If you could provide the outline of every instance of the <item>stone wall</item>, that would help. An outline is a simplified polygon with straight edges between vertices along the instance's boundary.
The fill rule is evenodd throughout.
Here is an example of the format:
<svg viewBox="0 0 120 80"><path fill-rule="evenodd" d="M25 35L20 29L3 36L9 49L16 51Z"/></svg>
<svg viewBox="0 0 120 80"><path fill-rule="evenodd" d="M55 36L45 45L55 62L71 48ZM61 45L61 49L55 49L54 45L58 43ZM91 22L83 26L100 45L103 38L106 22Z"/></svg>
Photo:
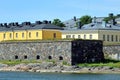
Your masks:
<svg viewBox="0 0 120 80"><path fill-rule="evenodd" d="M104 45L103 50L105 57L113 59L120 60L120 45L115 45L117 46L105 46Z"/></svg>
<svg viewBox="0 0 120 80"><path fill-rule="evenodd" d="M39 60L48 60L63 61L63 60L69 63L70 65L71 63L71 41L47 41L43 42L44 41L40 42L20 42L4 43L0 43L0 59L3 60L18 60L16 59L20 60L25 59L34 60L38 59Z"/></svg>
<svg viewBox="0 0 120 80"><path fill-rule="evenodd" d="M49 60L56 61L59 65L59 63L63 63L63 62L68 64L73 65L86 62L101 62L104 58L102 50L102 41L96 40L70 40L66 41L47 41L31 42L8 42L0 43L0 60L39 60L44 61Z"/></svg>

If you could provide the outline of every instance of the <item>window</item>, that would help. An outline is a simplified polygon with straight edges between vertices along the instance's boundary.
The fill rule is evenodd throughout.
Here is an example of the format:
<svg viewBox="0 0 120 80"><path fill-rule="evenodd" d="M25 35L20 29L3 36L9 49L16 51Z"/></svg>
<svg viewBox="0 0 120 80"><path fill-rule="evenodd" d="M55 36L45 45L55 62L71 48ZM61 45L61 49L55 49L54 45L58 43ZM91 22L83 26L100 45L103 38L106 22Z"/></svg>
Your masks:
<svg viewBox="0 0 120 80"><path fill-rule="evenodd" d="M66 38L71 38L71 35L66 35Z"/></svg>
<svg viewBox="0 0 120 80"><path fill-rule="evenodd" d="M81 37L79 34L78 36L79 40Z"/></svg>
<svg viewBox="0 0 120 80"><path fill-rule="evenodd" d="M105 41L105 35L103 35L103 41Z"/></svg>
<svg viewBox="0 0 120 80"><path fill-rule="evenodd" d="M18 38L18 33L16 33L16 38Z"/></svg>
<svg viewBox="0 0 120 80"><path fill-rule="evenodd" d="M86 39L86 35L84 35L84 39Z"/></svg>
<svg viewBox="0 0 120 80"><path fill-rule="evenodd" d="M91 38L89 39L92 39L92 35L88 36Z"/></svg>
<svg viewBox="0 0 120 80"><path fill-rule="evenodd" d="M72 35L72 38L75 38L75 35Z"/></svg>
<svg viewBox="0 0 120 80"><path fill-rule="evenodd" d="M52 59L52 56L48 56L48 59Z"/></svg>
<svg viewBox="0 0 120 80"><path fill-rule="evenodd" d="M41 58L40 57L38 54L36 57L37 60Z"/></svg>
<svg viewBox="0 0 120 80"><path fill-rule="evenodd" d="M11 32L9 36L10 36L11 39L12 37L12 33Z"/></svg>
<svg viewBox="0 0 120 80"><path fill-rule="evenodd" d="M24 33L22 33L22 38L24 38Z"/></svg>
<svg viewBox="0 0 120 80"><path fill-rule="evenodd" d="M54 33L53 36L53 38L56 38L56 33Z"/></svg>
<svg viewBox="0 0 120 80"><path fill-rule="evenodd" d="M36 37L40 36L39 35L37 31L36 33Z"/></svg>
<svg viewBox="0 0 120 80"><path fill-rule="evenodd" d="M59 56L59 60L63 60L63 57L61 56Z"/></svg>
<svg viewBox="0 0 120 80"><path fill-rule="evenodd" d="M118 36L116 34L116 43L118 40Z"/></svg>
<svg viewBox="0 0 120 80"><path fill-rule="evenodd" d="M29 37L31 37L31 32L29 32Z"/></svg>
<svg viewBox="0 0 120 80"><path fill-rule="evenodd" d="M26 56L25 54L24 59L27 59L27 55Z"/></svg>
<svg viewBox="0 0 120 80"><path fill-rule="evenodd" d="M109 41L109 35L107 35L107 41Z"/></svg>
<svg viewBox="0 0 120 80"><path fill-rule="evenodd" d="M4 34L3 37L6 38L6 34Z"/></svg>
<svg viewBox="0 0 120 80"><path fill-rule="evenodd" d="M112 34L111 37L111 41L114 41L113 36Z"/></svg>
<svg viewBox="0 0 120 80"><path fill-rule="evenodd" d="M15 55L15 59L18 59L18 57L19 56Z"/></svg>

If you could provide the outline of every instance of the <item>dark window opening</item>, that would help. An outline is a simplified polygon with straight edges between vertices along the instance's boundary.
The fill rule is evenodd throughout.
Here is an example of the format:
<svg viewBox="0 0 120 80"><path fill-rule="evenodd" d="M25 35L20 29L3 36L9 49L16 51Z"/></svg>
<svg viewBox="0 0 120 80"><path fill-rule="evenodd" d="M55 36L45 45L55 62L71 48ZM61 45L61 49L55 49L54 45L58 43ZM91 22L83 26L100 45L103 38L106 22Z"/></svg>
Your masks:
<svg viewBox="0 0 120 80"><path fill-rule="evenodd" d="M61 56L59 56L59 60L63 60L63 57Z"/></svg>
<svg viewBox="0 0 120 80"><path fill-rule="evenodd" d="M22 38L24 38L24 33L22 33Z"/></svg>
<svg viewBox="0 0 120 80"><path fill-rule="evenodd" d="M114 38L112 34L111 37L111 41L114 41Z"/></svg>
<svg viewBox="0 0 120 80"><path fill-rule="evenodd" d="M3 37L6 38L6 34L4 34Z"/></svg>
<svg viewBox="0 0 120 80"><path fill-rule="evenodd" d="M18 59L18 57L19 56L15 55L15 59Z"/></svg>
<svg viewBox="0 0 120 80"><path fill-rule="evenodd" d="M29 32L29 38L31 38L31 32Z"/></svg>
<svg viewBox="0 0 120 80"><path fill-rule="evenodd" d="M16 33L16 38L18 38L18 33Z"/></svg>
<svg viewBox="0 0 120 80"><path fill-rule="evenodd" d="M52 59L52 56L48 56L48 59Z"/></svg>
<svg viewBox="0 0 120 80"><path fill-rule="evenodd" d="M103 35L103 41L105 41L105 35Z"/></svg>
<svg viewBox="0 0 120 80"><path fill-rule="evenodd" d="M40 59L40 56L38 55L37 54L36 59Z"/></svg>
<svg viewBox="0 0 120 80"><path fill-rule="evenodd" d="M25 54L24 59L27 59L27 55L26 56Z"/></svg>
<svg viewBox="0 0 120 80"><path fill-rule="evenodd" d="M54 32L53 37L56 38L56 33L55 34Z"/></svg>
<svg viewBox="0 0 120 80"><path fill-rule="evenodd" d="M10 38L12 38L12 34L10 32Z"/></svg>

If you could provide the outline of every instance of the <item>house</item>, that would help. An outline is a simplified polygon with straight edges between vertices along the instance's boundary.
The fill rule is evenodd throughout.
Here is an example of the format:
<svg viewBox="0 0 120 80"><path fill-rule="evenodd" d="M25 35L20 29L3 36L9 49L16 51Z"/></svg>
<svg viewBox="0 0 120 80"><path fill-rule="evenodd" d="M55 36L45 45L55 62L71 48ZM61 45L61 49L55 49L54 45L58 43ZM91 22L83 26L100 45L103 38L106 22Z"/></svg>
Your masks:
<svg viewBox="0 0 120 80"><path fill-rule="evenodd" d="M21 24L16 23L12 23L6 24L8 23L0 24L0 38L1 36L0 41L18 40L39 40L54 39L61 39L61 32L58 30L62 30L62 28L51 24L49 23L47 22L49 21L39 22L41 21L36 21L36 23L24 22Z"/></svg>
<svg viewBox="0 0 120 80"><path fill-rule="evenodd" d="M111 24L107 24L103 21L102 23L91 23L83 26L79 29L73 30L74 29L69 30L65 30L61 31L62 33L62 39L72 39L70 38L77 39L81 39L96 40L101 40L107 43L116 43L120 42L120 27L116 25Z"/></svg>

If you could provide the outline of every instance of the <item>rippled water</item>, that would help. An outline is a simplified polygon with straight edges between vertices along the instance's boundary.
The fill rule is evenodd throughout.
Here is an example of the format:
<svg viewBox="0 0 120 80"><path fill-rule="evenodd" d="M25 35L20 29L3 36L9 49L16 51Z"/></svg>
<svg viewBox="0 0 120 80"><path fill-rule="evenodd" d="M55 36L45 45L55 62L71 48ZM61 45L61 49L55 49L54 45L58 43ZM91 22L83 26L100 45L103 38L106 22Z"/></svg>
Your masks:
<svg viewBox="0 0 120 80"><path fill-rule="evenodd" d="M120 80L120 74L70 74L56 73L37 73L23 72L0 72L0 80Z"/></svg>

